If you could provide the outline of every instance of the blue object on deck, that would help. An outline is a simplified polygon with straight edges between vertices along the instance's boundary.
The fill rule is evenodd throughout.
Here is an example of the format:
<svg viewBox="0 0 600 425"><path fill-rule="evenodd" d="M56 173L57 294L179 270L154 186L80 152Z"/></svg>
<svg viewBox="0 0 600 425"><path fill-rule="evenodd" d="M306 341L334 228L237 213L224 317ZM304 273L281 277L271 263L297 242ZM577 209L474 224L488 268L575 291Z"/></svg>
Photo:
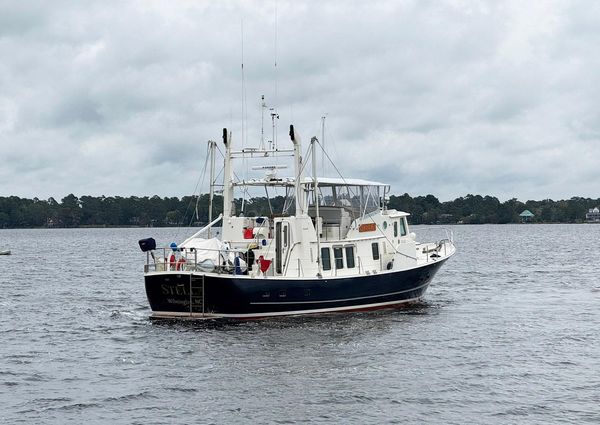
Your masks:
<svg viewBox="0 0 600 425"><path fill-rule="evenodd" d="M178 250L177 249L177 244L174 242L173 241L170 245L170 248L174 251Z"/></svg>
<svg viewBox="0 0 600 425"><path fill-rule="evenodd" d="M237 275L241 275L242 273L240 262L240 258L236 256L234 259L234 274Z"/></svg>

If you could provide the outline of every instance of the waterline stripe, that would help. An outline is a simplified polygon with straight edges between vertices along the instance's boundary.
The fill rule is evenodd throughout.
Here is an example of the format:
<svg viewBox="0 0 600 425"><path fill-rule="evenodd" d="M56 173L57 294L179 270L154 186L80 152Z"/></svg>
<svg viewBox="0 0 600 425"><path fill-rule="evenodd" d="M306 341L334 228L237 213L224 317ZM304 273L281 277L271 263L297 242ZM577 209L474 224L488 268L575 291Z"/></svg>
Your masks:
<svg viewBox="0 0 600 425"><path fill-rule="evenodd" d="M429 285L429 281L427 283L411 289L389 293L369 296L350 298L331 300L312 301L280 302L251 302L250 305L278 305L301 304L309 304L330 303L343 302L357 300L383 297L400 294L413 291L420 289Z"/></svg>
<svg viewBox="0 0 600 425"><path fill-rule="evenodd" d="M237 314L194 313L172 312L167 312L159 311L153 312L152 318L188 318L201 319L224 318L256 318L280 316L289 316L307 314L325 313L342 311L368 309L372 308L403 304L418 301L420 297L396 301L340 307L327 308L304 310L295 310L282 312Z"/></svg>

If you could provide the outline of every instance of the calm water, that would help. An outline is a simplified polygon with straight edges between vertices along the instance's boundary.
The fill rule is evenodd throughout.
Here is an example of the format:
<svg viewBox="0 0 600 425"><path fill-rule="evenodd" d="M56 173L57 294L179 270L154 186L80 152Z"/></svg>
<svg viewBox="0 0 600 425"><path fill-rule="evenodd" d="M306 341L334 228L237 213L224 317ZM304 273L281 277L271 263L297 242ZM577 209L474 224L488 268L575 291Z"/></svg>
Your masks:
<svg viewBox="0 0 600 425"><path fill-rule="evenodd" d="M0 230L0 248L11 247L14 255L0 258L0 423L117 423L121 424L206 423L499 423L600 423L600 226L592 225L454 226L459 253L440 270L421 305L408 309L383 312L283 319L238 323L151 323L143 286L142 266L144 259L136 240L153 235L162 245L185 237L174 229Z"/></svg>

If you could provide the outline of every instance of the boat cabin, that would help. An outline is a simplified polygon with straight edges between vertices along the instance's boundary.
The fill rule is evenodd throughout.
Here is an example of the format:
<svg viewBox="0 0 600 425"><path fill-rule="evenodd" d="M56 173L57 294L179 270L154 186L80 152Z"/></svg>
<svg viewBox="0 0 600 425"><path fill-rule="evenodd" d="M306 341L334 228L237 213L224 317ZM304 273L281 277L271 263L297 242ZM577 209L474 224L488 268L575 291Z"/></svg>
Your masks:
<svg viewBox="0 0 600 425"><path fill-rule="evenodd" d="M287 178L276 181L256 179L242 183L246 186L265 186L265 189L279 186L285 189L286 197L283 210L268 217L231 216L223 221L222 241L227 241L231 249L241 252L252 251L243 255L249 275L283 276L298 277L320 274L324 277L350 275L358 273L376 273L380 271L393 269L394 265L406 267L408 263L417 262L414 257L415 243L408 231L407 213L385 209L385 199L390 188L386 184L358 179L318 178L315 186L313 178L305 178L302 192L303 200L295 203L294 179ZM257 263L258 258L271 264L267 269ZM307 205L304 213L297 214L298 205ZM412 250L413 255L403 254Z"/></svg>

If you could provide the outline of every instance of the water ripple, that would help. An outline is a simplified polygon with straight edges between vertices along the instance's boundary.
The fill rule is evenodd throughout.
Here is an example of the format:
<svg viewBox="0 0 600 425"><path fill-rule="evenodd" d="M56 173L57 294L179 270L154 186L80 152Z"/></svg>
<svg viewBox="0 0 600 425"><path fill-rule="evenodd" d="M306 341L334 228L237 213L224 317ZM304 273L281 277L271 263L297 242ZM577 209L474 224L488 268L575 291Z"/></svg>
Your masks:
<svg viewBox="0 0 600 425"><path fill-rule="evenodd" d="M455 232L461 251L438 273L424 300L407 308L355 314L324 315L243 322L210 320L203 322L150 320L142 279L143 255L137 251L136 240L151 234L167 245L172 239L172 229L65 229L14 231L0 230L3 242L19 249L14 265L3 269L1 306L4 320L0 322L0 423L160 424L165 423L413 423L417 424L512 423L599 423L600 381L593 372L600 369L600 347L597 343L600 315L596 263L589 258L600 258L600 226L541 226L455 226ZM580 255L580 246L589 247L588 259ZM117 247L93 252L88 247Z"/></svg>

